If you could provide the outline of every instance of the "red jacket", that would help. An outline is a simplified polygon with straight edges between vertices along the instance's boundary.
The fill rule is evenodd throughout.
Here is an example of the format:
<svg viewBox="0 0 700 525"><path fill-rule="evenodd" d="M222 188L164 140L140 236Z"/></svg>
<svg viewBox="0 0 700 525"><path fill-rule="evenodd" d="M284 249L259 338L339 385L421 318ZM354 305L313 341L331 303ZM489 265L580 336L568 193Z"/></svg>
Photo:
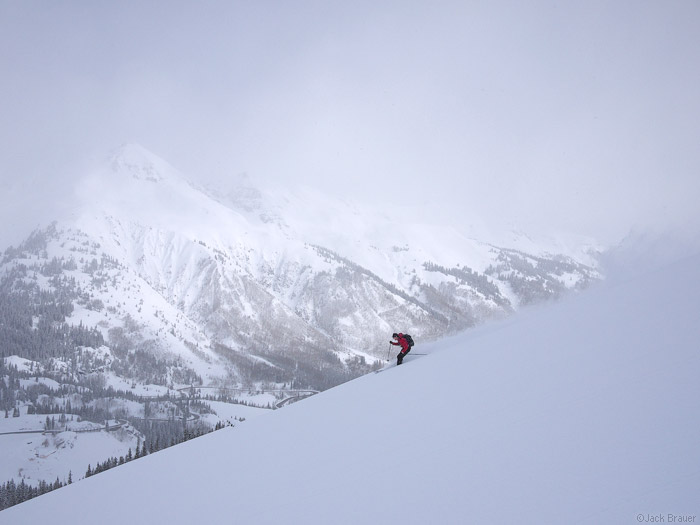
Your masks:
<svg viewBox="0 0 700 525"><path fill-rule="evenodd" d="M405 353L409 350L409 346L410 347L408 342L404 337L402 333L401 333L399 334L398 335L398 342L396 342L390 341L390 344L397 346L401 346L403 354L404 353Z"/></svg>

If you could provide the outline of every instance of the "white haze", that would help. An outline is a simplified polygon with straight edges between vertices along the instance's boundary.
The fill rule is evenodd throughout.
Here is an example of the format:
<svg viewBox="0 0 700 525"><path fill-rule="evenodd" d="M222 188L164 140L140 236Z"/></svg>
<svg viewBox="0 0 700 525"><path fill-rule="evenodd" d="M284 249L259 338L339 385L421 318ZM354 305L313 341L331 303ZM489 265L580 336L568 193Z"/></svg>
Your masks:
<svg viewBox="0 0 700 525"><path fill-rule="evenodd" d="M431 217L461 225L479 218L496 228L515 227L544 234L562 230L593 236L604 242L618 241L632 226L674 226L698 221L696 200L700 192L700 68L700 4L692 0L565 3L539 0L535 2L239 2L0 2L0 222L0 245L18 241L35 225L69 204L58 190L75 182L86 159L102 156L125 141L143 144L195 179L220 184L244 171L254 179L320 186L322 190L380 204L389 210L404 201Z"/></svg>

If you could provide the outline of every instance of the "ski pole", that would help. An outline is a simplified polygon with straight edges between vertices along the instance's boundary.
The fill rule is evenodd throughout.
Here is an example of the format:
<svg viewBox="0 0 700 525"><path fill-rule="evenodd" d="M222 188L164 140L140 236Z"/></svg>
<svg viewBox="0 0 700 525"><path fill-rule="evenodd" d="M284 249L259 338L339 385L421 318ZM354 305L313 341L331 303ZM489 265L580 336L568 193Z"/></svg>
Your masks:
<svg viewBox="0 0 700 525"><path fill-rule="evenodd" d="M391 360L390 359L391 347L392 346L390 341L389 344L389 348L387 357L387 361Z"/></svg>

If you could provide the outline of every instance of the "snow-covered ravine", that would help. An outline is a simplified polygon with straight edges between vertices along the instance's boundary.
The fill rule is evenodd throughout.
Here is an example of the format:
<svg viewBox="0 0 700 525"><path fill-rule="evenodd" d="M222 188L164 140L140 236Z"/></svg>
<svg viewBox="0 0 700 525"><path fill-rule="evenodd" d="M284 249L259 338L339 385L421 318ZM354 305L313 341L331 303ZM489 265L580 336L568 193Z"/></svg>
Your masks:
<svg viewBox="0 0 700 525"><path fill-rule="evenodd" d="M143 458L1 512L1 524L66 523L157 523L180 524L205 523L397 523L559 523L618 524L648 522L659 516L700 523L700 307L700 254L626 280L612 280L564 301L523 311L519 315L431 345L417 345L415 351L430 354L379 374L370 374L235 428L223 430Z"/></svg>

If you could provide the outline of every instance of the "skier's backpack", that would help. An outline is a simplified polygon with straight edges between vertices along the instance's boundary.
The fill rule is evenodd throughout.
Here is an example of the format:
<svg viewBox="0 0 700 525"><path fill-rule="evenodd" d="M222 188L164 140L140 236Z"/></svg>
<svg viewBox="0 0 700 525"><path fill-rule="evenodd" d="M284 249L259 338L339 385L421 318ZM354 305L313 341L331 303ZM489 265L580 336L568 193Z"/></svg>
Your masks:
<svg viewBox="0 0 700 525"><path fill-rule="evenodd" d="M403 334L404 338L405 338L409 345L409 349L410 349L414 346L414 342L411 336L407 334Z"/></svg>

